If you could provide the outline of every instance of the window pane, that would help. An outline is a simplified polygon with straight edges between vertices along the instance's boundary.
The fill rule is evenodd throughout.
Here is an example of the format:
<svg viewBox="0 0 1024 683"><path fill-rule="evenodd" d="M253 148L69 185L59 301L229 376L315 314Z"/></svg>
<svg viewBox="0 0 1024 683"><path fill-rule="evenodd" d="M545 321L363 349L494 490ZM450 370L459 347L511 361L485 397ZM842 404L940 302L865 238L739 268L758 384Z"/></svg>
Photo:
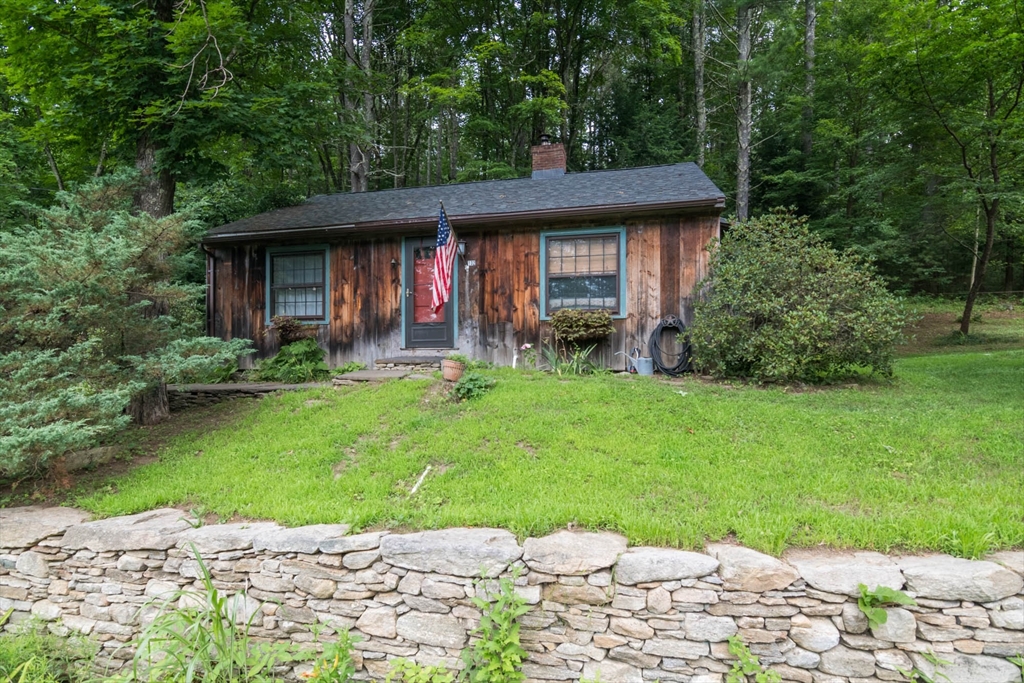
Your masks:
<svg viewBox="0 0 1024 683"><path fill-rule="evenodd" d="M593 236L551 238L547 240L547 266L546 279L548 313L563 308L586 309L606 309L615 311L619 309L618 283L621 276L619 254L620 236L616 234L605 234Z"/></svg>
<svg viewBox="0 0 1024 683"><path fill-rule="evenodd" d="M322 253L312 253L308 254L294 254L273 256L273 286L301 284L323 283L323 275L324 261Z"/></svg>
<svg viewBox="0 0 1024 683"><path fill-rule="evenodd" d="M549 277L548 294L548 308L553 311L562 308L601 309L609 309L614 310L618 308L617 297L617 277L613 276Z"/></svg>
<svg viewBox="0 0 1024 683"><path fill-rule="evenodd" d="M275 302L273 315L296 317L310 317L322 318L324 314L323 307L323 287L308 287L302 288L288 287L275 289Z"/></svg>
<svg viewBox="0 0 1024 683"><path fill-rule="evenodd" d="M322 319L325 315L325 292L324 251L279 254L271 256L271 290L272 306L271 315Z"/></svg>

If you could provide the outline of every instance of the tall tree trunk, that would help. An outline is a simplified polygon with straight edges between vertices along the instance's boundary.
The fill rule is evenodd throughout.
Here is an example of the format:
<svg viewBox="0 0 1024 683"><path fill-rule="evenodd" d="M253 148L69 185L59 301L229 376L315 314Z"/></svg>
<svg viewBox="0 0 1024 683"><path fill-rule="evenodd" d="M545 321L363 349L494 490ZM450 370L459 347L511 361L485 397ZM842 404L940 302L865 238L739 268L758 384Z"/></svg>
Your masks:
<svg viewBox="0 0 1024 683"><path fill-rule="evenodd" d="M449 152L449 181L455 182L457 175L457 165L459 140L458 117L454 106L450 112L450 127Z"/></svg>
<svg viewBox="0 0 1024 683"><path fill-rule="evenodd" d="M994 240L1000 200L997 196L989 201L983 201L984 212L986 219L986 236L985 245L978 260L974 277L968 293L961 321L960 331L965 337L969 334L971 318L974 305L983 283L987 266L991 256Z"/></svg>
<svg viewBox="0 0 1024 683"><path fill-rule="evenodd" d="M814 69L815 53L816 9L816 0L805 0L805 20L804 57L805 79L805 102L802 113L802 151L805 157L809 157L812 151L813 141L813 104L815 81Z"/></svg>
<svg viewBox="0 0 1024 683"><path fill-rule="evenodd" d="M344 42L346 83L343 98L343 105L349 122L356 120L359 107L359 102L358 98L349 93L355 88L352 75L358 67L358 62L355 46L355 5L354 0L345 0L344 11ZM356 142L352 141L348 144L349 177L350 191L355 192L362 191L361 163L362 159L361 150Z"/></svg>
<svg viewBox="0 0 1024 683"><path fill-rule="evenodd" d="M739 77L738 86L737 126L738 134L737 161L736 213L738 221L745 221L749 215L751 131L752 127L752 101L749 65L752 47L751 42L751 6L745 2L741 2L737 9L738 64L737 69Z"/></svg>
<svg viewBox="0 0 1024 683"><path fill-rule="evenodd" d="M707 117L705 93L705 51L706 39L704 5L704 0L697 0L693 18L693 28L695 95L696 125L697 164L703 168L705 161L707 130Z"/></svg>
<svg viewBox="0 0 1024 683"><path fill-rule="evenodd" d="M374 138L374 100L372 84L372 66L371 62L372 52L374 0L365 0L362 18L362 29L363 37L360 55L360 63L364 85L362 117L366 128L367 134ZM360 175L360 191L364 192L368 190L370 156L370 149L363 145L360 149L361 162Z"/></svg>
<svg viewBox="0 0 1024 683"><path fill-rule="evenodd" d="M174 176L167 170L156 170L156 161L158 146L149 131L143 131L138 138L135 166L140 175L138 187L133 195L133 206L136 211L148 213L156 219L169 215L173 212L174 197L176 184Z"/></svg>
<svg viewBox="0 0 1024 683"><path fill-rule="evenodd" d="M1015 267L1014 256L1014 238L1011 236L1006 239L1005 259L1004 282L1004 292L1009 293L1013 292Z"/></svg>
<svg viewBox="0 0 1024 683"><path fill-rule="evenodd" d="M104 172L106 159L108 150L107 141L104 141L101 146L97 165L93 176L97 178L102 176Z"/></svg>
<svg viewBox="0 0 1024 683"><path fill-rule="evenodd" d="M48 142L44 142L43 149L48 162L49 167L55 178L59 191L64 191L65 187L63 179L56 161Z"/></svg>

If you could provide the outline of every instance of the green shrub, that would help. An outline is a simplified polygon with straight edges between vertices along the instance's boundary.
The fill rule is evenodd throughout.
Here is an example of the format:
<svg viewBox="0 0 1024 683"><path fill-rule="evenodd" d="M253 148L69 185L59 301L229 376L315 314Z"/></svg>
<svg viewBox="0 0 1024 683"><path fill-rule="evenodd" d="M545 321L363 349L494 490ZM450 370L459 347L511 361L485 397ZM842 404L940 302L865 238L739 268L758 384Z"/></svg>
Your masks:
<svg viewBox="0 0 1024 683"><path fill-rule="evenodd" d="M270 683L276 679L272 670L279 665L305 658L305 654L291 644L256 642L249 634L252 622L261 612L258 608L247 618L244 594L225 596L214 586L212 576L193 545L192 551L197 563L202 591L181 589L165 599L152 601L146 606L160 610L156 617L130 645L136 651L127 671L111 679L119 683L239 683Z"/></svg>
<svg viewBox="0 0 1024 683"><path fill-rule="evenodd" d="M587 347L576 347L559 352L558 348L546 346L542 348L542 356L552 371L559 375L589 375L594 374L602 370L590 357L598 346L594 344Z"/></svg>
<svg viewBox="0 0 1024 683"><path fill-rule="evenodd" d="M20 626L16 631L0 634L0 681L43 683L83 683L91 679L90 667L98 649L95 643L85 638L76 636L60 637L45 632L40 624L30 622Z"/></svg>
<svg viewBox="0 0 1024 683"><path fill-rule="evenodd" d="M904 592L884 586L877 586L875 590L870 590L862 583L857 585L860 593L858 600L858 607L867 618L871 628L875 628L886 623L888 615L884 608L887 605L916 605L917 603Z"/></svg>
<svg viewBox="0 0 1024 683"><path fill-rule="evenodd" d="M274 316L271 320L271 325L268 330L276 330L278 343L282 347L296 342L315 337L317 332L317 326L306 324L296 318L285 316Z"/></svg>
<svg viewBox="0 0 1024 683"><path fill-rule="evenodd" d="M514 579L503 578L498 581L498 591L493 594L485 593L483 580L476 582L477 596L472 599L473 603L482 613L479 627L473 633L479 638L463 651L463 659L466 665L459 680L468 683L518 683L526 678L520 669L527 654L521 645L518 619L530 610L525 600L515 592ZM478 597L484 593L487 597Z"/></svg>
<svg viewBox="0 0 1024 683"><path fill-rule="evenodd" d="M604 310L585 310L561 309L552 314L550 323L556 339L572 347L577 347L584 342L601 340L606 338L615 331L612 321L611 312Z"/></svg>
<svg viewBox="0 0 1024 683"><path fill-rule="evenodd" d="M489 391L496 384L496 380L474 371L470 371L463 374L461 378L454 384L453 391L456 397L460 400L468 400L480 397Z"/></svg>
<svg viewBox="0 0 1024 683"><path fill-rule="evenodd" d="M695 306L695 319L690 334L696 368L719 377L747 377L770 382L798 381L821 382L847 374L860 366L888 376L892 371L894 345L901 343L906 316L900 300L886 290L867 262L852 253L838 253L808 229L806 220L780 210L735 226L712 251L711 275L697 286L701 294Z"/></svg>
<svg viewBox="0 0 1024 683"><path fill-rule="evenodd" d="M467 365L470 363L469 359L466 355L459 353L453 352L446 355L446 359L450 361Z"/></svg>
<svg viewBox="0 0 1024 683"><path fill-rule="evenodd" d="M260 362L253 376L259 381L290 383L301 383L326 380L332 374L324 359L326 354L318 345L315 339L304 339L282 347L275 357Z"/></svg>
<svg viewBox="0 0 1024 683"><path fill-rule="evenodd" d="M391 662L391 668L385 678L385 683L453 683L455 676L440 666L422 666L413 661L404 659L396 659Z"/></svg>
<svg viewBox="0 0 1024 683"><path fill-rule="evenodd" d="M323 652L315 661L311 672L306 680L322 683L350 683L356 671L352 656L354 645L359 639L350 635L347 631L339 630L337 633L338 639L334 642L323 643ZM319 634L315 630L313 634Z"/></svg>
<svg viewBox="0 0 1024 683"><path fill-rule="evenodd" d="M334 370L334 374L337 375L364 370L367 367L365 363L354 361L349 361Z"/></svg>

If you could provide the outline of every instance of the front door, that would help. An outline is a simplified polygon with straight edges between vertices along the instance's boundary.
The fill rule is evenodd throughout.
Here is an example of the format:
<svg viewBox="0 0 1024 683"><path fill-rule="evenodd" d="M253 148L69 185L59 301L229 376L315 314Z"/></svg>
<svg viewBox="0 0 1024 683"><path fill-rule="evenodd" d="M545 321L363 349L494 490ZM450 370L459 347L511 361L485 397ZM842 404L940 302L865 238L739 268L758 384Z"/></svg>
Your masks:
<svg viewBox="0 0 1024 683"><path fill-rule="evenodd" d="M436 241L435 237L409 238L405 241L404 265L405 299L405 348L455 348L454 319L454 291L442 310L435 313L431 306L433 291L432 286ZM457 275L453 272L453 291L457 285Z"/></svg>

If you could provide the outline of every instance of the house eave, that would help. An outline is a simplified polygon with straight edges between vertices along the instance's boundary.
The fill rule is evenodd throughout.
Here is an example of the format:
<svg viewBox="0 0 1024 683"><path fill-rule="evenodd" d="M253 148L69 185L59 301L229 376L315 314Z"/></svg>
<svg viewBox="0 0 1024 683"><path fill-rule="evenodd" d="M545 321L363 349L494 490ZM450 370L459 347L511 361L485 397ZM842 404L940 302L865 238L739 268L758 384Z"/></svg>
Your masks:
<svg viewBox="0 0 1024 683"><path fill-rule="evenodd" d="M457 215L448 215L455 229L499 227L514 227L539 221L603 219L611 217L638 217L674 213L690 214L712 211L720 214L726 204L723 196L717 198L641 204L632 203L512 212ZM210 245L249 242L319 239L350 236L407 234L419 231L437 230L437 217L415 218L258 231L250 231L209 235L203 239L203 244Z"/></svg>

